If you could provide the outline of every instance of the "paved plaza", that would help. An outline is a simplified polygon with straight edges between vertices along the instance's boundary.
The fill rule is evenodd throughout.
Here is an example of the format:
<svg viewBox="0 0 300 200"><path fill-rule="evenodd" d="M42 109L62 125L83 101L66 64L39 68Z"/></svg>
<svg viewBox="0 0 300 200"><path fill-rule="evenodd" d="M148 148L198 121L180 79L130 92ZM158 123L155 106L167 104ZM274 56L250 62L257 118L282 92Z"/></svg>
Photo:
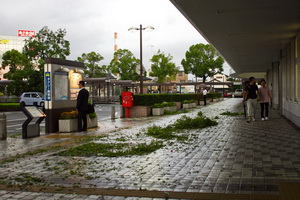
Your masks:
<svg viewBox="0 0 300 200"><path fill-rule="evenodd" d="M227 111L232 112L243 112L242 98L231 98L204 106L199 106L187 113L157 117L153 117L134 119L117 119L113 121L109 119L99 121L99 128L90 130L85 133L68 133L52 134L24 140L20 138L9 138L5 141L0 141L0 199L116 199L258 199L285 199L286 191L296 190L300 181L300 133L299 129L282 117L277 110L270 109L269 121L261 121L258 116L255 122L247 123L243 115L231 116L220 114ZM87 136L104 136L93 141L107 144L125 142L133 145L145 143L149 143L155 139L144 134L146 129L155 125L163 127L173 123L183 115L195 117L200 110L205 116L217 121L219 125L201 129L188 130L183 133L188 135L188 140L182 142L174 141L163 141L165 146L148 155L120 157L100 157L95 156L87 157L58 156L62 149L53 147L60 145L69 148ZM38 148L46 151L36 152Z"/></svg>

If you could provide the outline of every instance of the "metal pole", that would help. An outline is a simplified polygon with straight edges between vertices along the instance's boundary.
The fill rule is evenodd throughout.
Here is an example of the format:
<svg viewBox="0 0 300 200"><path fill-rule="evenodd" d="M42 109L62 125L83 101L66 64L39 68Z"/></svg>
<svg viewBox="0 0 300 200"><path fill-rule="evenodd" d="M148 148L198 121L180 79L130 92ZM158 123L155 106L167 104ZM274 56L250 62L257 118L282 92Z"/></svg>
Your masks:
<svg viewBox="0 0 300 200"><path fill-rule="evenodd" d="M143 29L141 24L140 26L140 94L143 94L143 66L142 62L143 64L142 59L142 31Z"/></svg>

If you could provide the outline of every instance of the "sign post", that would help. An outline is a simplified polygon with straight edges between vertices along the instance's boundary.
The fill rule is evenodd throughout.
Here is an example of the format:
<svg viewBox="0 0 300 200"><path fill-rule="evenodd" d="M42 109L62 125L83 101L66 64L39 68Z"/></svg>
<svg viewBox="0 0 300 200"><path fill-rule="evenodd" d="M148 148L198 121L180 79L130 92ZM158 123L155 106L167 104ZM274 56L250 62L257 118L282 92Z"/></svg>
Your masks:
<svg viewBox="0 0 300 200"><path fill-rule="evenodd" d="M22 128L22 138L24 139L32 137L40 136L40 124L46 116L40 109L35 106L25 106L22 111L27 116L27 120L23 123ZM34 124L30 124L30 123L34 118L38 118L36 122Z"/></svg>

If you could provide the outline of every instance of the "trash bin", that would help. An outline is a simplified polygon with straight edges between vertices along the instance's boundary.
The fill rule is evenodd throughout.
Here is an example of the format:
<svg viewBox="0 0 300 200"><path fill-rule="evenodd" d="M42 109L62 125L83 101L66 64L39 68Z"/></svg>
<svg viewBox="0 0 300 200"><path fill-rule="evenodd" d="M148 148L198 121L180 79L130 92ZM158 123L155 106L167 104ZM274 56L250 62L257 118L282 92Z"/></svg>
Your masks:
<svg viewBox="0 0 300 200"><path fill-rule="evenodd" d="M4 114L0 114L0 140L6 140L7 138L7 130L6 119L6 115Z"/></svg>

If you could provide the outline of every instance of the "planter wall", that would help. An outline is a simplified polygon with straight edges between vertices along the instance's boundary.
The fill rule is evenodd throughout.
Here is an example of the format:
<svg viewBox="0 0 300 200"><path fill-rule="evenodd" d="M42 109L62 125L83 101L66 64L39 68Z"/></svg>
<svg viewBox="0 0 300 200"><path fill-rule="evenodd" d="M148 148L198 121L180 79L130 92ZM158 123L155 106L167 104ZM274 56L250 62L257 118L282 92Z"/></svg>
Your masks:
<svg viewBox="0 0 300 200"><path fill-rule="evenodd" d="M88 114L87 117L88 128L93 128L98 127L98 121L97 116L94 118L90 118Z"/></svg>
<svg viewBox="0 0 300 200"><path fill-rule="evenodd" d="M186 109L190 108L190 104L183 104L183 108Z"/></svg>
<svg viewBox="0 0 300 200"><path fill-rule="evenodd" d="M164 108L152 108L152 115L157 116L163 115L164 113Z"/></svg>
<svg viewBox="0 0 300 200"><path fill-rule="evenodd" d="M175 102L176 106L176 109L179 110L182 108L182 103L180 102Z"/></svg>
<svg viewBox="0 0 300 200"><path fill-rule="evenodd" d="M135 107L130 107L130 118L146 117L151 115L151 107L149 106L133 106ZM125 111L124 112L125 114Z"/></svg>
<svg viewBox="0 0 300 200"><path fill-rule="evenodd" d="M175 112L176 110L176 106L171 106L173 107L166 107L162 108L165 110L163 111Z"/></svg>
<svg viewBox="0 0 300 200"><path fill-rule="evenodd" d="M78 130L78 120L76 119L59 119L59 132L73 132Z"/></svg>

